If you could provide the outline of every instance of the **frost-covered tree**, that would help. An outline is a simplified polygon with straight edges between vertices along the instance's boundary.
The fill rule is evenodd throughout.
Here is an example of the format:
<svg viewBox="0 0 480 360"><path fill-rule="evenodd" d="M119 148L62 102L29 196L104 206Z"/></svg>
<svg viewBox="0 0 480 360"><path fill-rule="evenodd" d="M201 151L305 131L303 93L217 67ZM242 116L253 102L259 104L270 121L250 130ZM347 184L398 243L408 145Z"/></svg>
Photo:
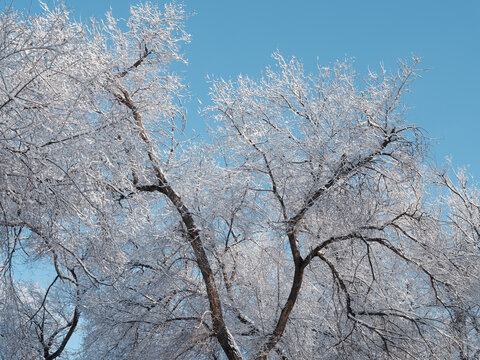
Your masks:
<svg viewBox="0 0 480 360"><path fill-rule="evenodd" d="M467 176L460 173L452 179L428 163L428 145L420 130L406 121L402 97L417 74L417 58L401 64L397 73L371 72L361 79L348 61L319 68L316 74L307 74L298 61L275 54L276 65L267 69L259 80L241 76L235 81L213 80L212 101L204 113L212 122L211 144L185 139L185 94L183 82L168 66L183 59L180 46L190 38L183 30L184 10L179 4L160 8L149 3L132 7L130 19L122 23L108 13L105 20L85 25L71 20L65 8L45 9L42 15L25 15L7 8L0 16L0 198L1 268L0 357L30 359L378 359L475 359L479 357L479 204L477 188L467 186ZM50 268L51 279L47 287L18 280L17 272L32 263ZM74 334L83 339L81 349L74 353L68 345Z"/></svg>

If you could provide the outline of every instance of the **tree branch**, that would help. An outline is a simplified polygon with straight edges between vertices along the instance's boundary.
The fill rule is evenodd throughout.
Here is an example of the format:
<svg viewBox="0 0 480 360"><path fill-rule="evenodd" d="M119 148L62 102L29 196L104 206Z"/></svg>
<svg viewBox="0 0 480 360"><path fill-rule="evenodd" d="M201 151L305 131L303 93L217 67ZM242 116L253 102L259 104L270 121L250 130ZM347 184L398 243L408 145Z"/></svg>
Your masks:
<svg viewBox="0 0 480 360"><path fill-rule="evenodd" d="M138 129L140 138L147 146L147 154L150 160L158 182L157 185L136 186L138 190L150 192L155 191L159 192L165 195L176 208L186 228L187 237L192 248L205 285L209 302L213 326L213 330L216 337L229 360L241 360L242 356L233 337L227 327L223 316L222 305L215 281L214 275L212 270L201 239L201 233L196 224L192 214L183 202L180 197L169 184L160 166L146 131L143 125L141 115L127 90L120 88L123 95L117 94L113 94L117 99L131 110Z"/></svg>

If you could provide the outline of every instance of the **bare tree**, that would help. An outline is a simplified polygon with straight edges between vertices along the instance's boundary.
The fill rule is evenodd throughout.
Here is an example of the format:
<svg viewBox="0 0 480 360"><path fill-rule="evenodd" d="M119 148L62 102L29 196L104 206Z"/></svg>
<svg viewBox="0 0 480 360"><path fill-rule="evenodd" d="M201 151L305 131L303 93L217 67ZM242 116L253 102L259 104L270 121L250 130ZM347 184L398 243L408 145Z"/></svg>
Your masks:
<svg viewBox="0 0 480 360"><path fill-rule="evenodd" d="M406 122L402 97L417 74L418 59L401 63L398 72L390 75L384 69L360 79L347 61L318 69L317 74L307 74L298 61L274 54L276 65L268 68L259 80L239 76L238 81L213 80L211 105L205 111L214 122L211 144L185 139L184 89L180 78L169 69L170 62L183 61L179 46L190 38L183 30L184 12L180 5L156 6L148 3L131 8L131 17L123 24L108 13L105 20L88 26L72 21L63 6L31 17L8 9L0 16L0 204L2 240L0 342L5 358L186 359L219 358L238 359L474 359L480 357L478 337L479 216L478 190L467 185L465 174L451 179L428 163L427 141L418 128ZM51 269L52 279L46 288L16 280L19 262L41 264ZM84 339L80 350L75 354L67 348L75 332Z"/></svg>

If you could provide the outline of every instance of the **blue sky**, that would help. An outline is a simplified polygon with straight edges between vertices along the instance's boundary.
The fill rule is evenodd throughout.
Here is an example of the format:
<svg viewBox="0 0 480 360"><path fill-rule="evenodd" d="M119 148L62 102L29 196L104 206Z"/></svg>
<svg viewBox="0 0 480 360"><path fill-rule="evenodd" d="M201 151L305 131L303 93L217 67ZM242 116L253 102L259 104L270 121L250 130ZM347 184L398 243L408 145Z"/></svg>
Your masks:
<svg viewBox="0 0 480 360"><path fill-rule="evenodd" d="M368 67L376 69L381 61L388 69L395 69L397 59L415 55L422 58L422 67L431 69L414 83L406 102L411 109L407 114L407 120L424 128L428 136L434 138L432 156L439 165L444 162L445 156L451 155L456 166L470 165L470 172L480 180L480 152L477 140L480 130L480 116L476 105L480 103L480 0L437 1L343 0L336 1L308 0L245 0L241 1L221 0L184 0L187 13L196 13L187 20L186 29L192 36L192 43L185 47L185 53L190 65L183 69L194 100L199 97L205 105L208 100L207 74L234 79L239 73L258 76L266 65L272 64L271 54L278 49L285 56L296 55L312 72L317 64L325 65L346 57L354 58L357 72L366 73ZM137 2L122 0L66 0L67 6L75 11L75 17L101 16L112 7L115 16L127 18L129 5ZM188 126L201 132L204 128L203 121L197 113L198 102L193 100L189 106ZM36 0L13 0L16 9L38 9Z"/></svg>

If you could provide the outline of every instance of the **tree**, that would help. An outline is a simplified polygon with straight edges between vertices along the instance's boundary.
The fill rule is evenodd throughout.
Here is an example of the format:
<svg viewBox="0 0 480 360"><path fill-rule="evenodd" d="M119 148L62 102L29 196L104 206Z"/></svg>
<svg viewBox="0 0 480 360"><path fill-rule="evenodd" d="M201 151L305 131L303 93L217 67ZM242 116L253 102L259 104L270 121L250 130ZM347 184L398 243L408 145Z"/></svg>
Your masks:
<svg viewBox="0 0 480 360"><path fill-rule="evenodd" d="M219 358L238 359L359 359L478 358L479 207L477 189L467 186L464 174L453 180L428 163L428 145L420 130L406 122L401 98L417 74L418 59L402 63L396 74L370 72L363 81L346 61L319 70L317 75L306 74L298 61L275 54L276 66L267 68L262 79L239 77L237 81L213 80L212 101L205 114L216 121L211 143L185 139L184 85L169 68L170 62L183 61L179 46L190 38L183 30L184 12L180 5L156 6L148 3L132 7L130 20L123 24L107 13L106 20L88 26L72 21L63 6L34 17L7 9L0 17L0 154L0 199L2 243L0 342L10 358L183 359ZM20 262L49 264L53 279L46 289L16 280L16 268ZM74 355L67 346L75 332L83 338L82 349Z"/></svg>

